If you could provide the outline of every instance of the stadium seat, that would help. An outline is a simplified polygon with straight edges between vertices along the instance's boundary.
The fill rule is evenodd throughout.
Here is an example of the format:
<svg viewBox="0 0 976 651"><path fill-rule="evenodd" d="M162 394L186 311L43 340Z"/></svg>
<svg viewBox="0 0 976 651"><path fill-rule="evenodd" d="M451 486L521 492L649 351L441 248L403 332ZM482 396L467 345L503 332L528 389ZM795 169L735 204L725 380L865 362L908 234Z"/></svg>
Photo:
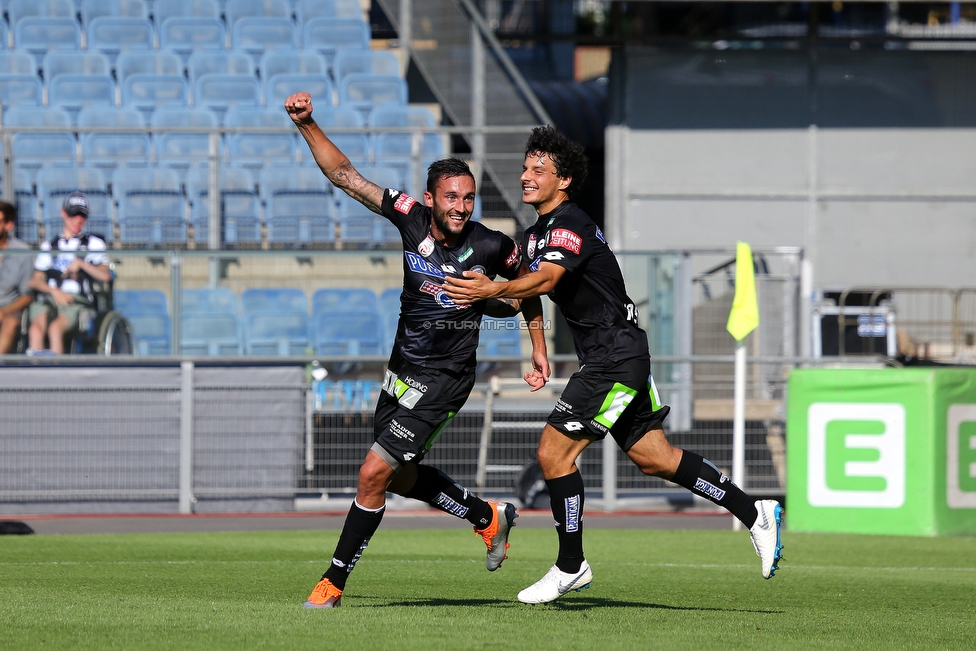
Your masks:
<svg viewBox="0 0 976 651"><path fill-rule="evenodd" d="M159 28L160 49L174 51L185 59L193 52L199 50L222 50L226 48L226 34L223 22L216 18L190 17L172 17L165 20Z"/></svg>
<svg viewBox="0 0 976 651"><path fill-rule="evenodd" d="M87 29L87 38L88 48L102 52L109 58L113 65L118 54L125 50L152 50L155 46L155 33L152 25L147 18L128 17L102 16L92 20Z"/></svg>
<svg viewBox="0 0 976 651"><path fill-rule="evenodd" d="M119 241L124 244L140 244L154 246L166 244L187 244L187 222L185 216L185 206L177 173L169 168L118 168L113 175L113 193L119 203L118 219L119 227Z"/></svg>
<svg viewBox="0 0 976 651"><path fill-rule="evenodd" d="M339 83L338 106L357 109L366 119L374 108L387 104L406 106L408 99L408 95L406 81L401 77L389 75L355 74L348 74Z"/></svg>
<svg viewBox="0 0 976 651"><path fill-rule="evenodd" d="M348 74L372 74L396 76L401 76L399 59L392 52L364 49L349 48L338 51L333 62L333 77L337 83Z"/></svg>
<svg viewBox="0 0 976 651"><path fill-rule="evenodd" d="M76 11L75 3L71 0L8 0L6 6L9 20L11 24L16 26L21 19L28 17L53 18L70 18L74 19Z"/></svg>
<svg viewBox="0 0 976 651"><path fill-rule="evenodd" d="M170 131L154 134L157 163L180 168L187 168L196 163L207 160L209 153L210 135L206 133L183 133ZM183 127L199 128L204 127L213 129L219 126L217 116L211 111L205 108L161 107L154 112L150 122L150 126L172 129Z"/></svg>
<svg viewBox="0 0 976 651"><path fill-rule="evenodd" d="M252 191L223 189L221 193L221 235L220 240L224 245L235 246L241 244L260 244L261 238L260 205L257 195ZM205 190L191 199L191 221L194 227L194 240L198 247L203 247L209 244L210 223L210 211L209 192Z"/></svg>
<svg viewBox="0 0 976 651"><path fill-rule="evenodd" d="M121 312L132 328L135 336L135 352L139 355L168 355L171 351L171 324L169 314L145 314L129 315L124 310L120 310L116 304L115 309ZM118 289L114 294L118 297Z"/></svg>
<svg viewBox="0 0 976 651"><path fill-rule="evenodd" d="M27 75L9 74L0 74L0 101L4 108L19 105L25 105L38 106L42 104L43 96L43 89L41 81L36 74Z"/></svg>
<svg viewBox="0 0 976 651"><path fill-rule="evenodd" d="M91 232L99 235L109 242L114 241L113 208L104 175L100 169L88 166L83 167L48 164L39 170L37 176L37 193L42 206L42 213L46 233L59 232L62 224L60 213L65 197L73 191L82 191L88 196L90 203L90 210L87 228Z"/></svg>
<svg viewBox="0 0 976 651"><path fill-rule="evenodd" d="M304 292L297 288L252 288L244 291L241 295L242 314L246 316L255 313L264 312L297 313L307 315L308 310L307 300Z"/></svg>
<svg viewBox="0 0 976 651"><path fill-rule="evenodd" d="M365 125L365 117L354 109L327 107L323 108L315 107L315 121L337 147L353 161L366 160L370 157L371 149L369 139L364 133L336 132L331 127L338 127L359 130ZM314 160L306 150L300 149L303 156L303 162L310 165L314 165Z"/></svg>
<svg viewBox="0 0 976 651"><path fill-rule="evenodd" d="M18 220L16 234L20 239L32 244L37 242L38 236L37 199L31 177L27 170L15 166L13 174L14 202L18 210Z"/></svg>
<svg viewBox="0 0 976 651"><path fill-rule="evenodd" d="M82 37L81 27L74 18L52 18L27 16L21 19L16 24L14 30L14 44L17 48L29 51L34 57L38 68L40 68L44 54L56 49L77 50L81 47Z"/></svg>
<svg viewBox="0 0 976 651"><path fill-rule="evenodd" d="M241 355L242 351L239 321L237 316L225 314L190 314L184 313L181 320L181 340L180 353L186 355L229 356Z"/></svg>
<svg viewBox="0 0 976 651"><path fill-rule="evenodd" d="M34 57L29 52L23 51L4 51L0 53L0 74L5 75L36 75L38 70Z"/></svg>
<svg viewBox="0 0 976 651"><path fill-rule="evenodd" d="M324 313L351 312L369 312L376 316L378 310L377 297L373 291L363 288L324 288L316 291L312 298L312 316Z"/></svg>
<svg viewBox="0 0 976 651"><path fill-rule="evenodd" d="M12 148L15 160L18 165L39 168L43 162L59 160L73 162L77 155L77 145L74 135L69 131L58 133L19 132L15 130L12 139ZM5 111L3 117L5 127L71 127L71 120L69 114L60 108L38 109L34 107L17 106Z"/></svg>
<svg viewBox="0 0 976 651"><path fill-rule="evenodd" d="M384 352L381 347L382 336L380 330L380 325L375 312L359 312L350 310L339 312L321 312L312 317L312 334L315 354L324 355L378 355Z"/></svg>
<svg viewBox="0 0 976 651"><path fill-rule="evenodd" d="M358 201L343 193L338 193L338 220L340 233L339 237L344 246L348 244L358 245L381 244L383 235L381 222L387 219L371 211Z"/></svg>
<svg viewBox="0 0 976 651"><path fill-rule="evenodd" d="M118 164L148 164L151 156L151 141L148 133L133 133L91 132L81 134L81 143L82 157L86 164L114 169ZM79 127L142 127L146 124L142 113L133 108L111 108L90 107L80 110L77 121Z"/></svg>
<svg viewBox="0 0 976 651"><path fill-rule="evenodd" d="M315 18L339 19L352 19L363 20L363 10L358 0L299 0L294 4L297 22L302 25Z"/></svg>
<svg viewBox="0 0 976 651"><path fill-rule="evenodd" d="M513 316L514 317L500 318L484 317L480 335L478 351L478 356L511 355L521 355L521 336L520 323L521 317Z"/></svg>
<svg viewBox="0 0 976 651"><path fill-rule="evenodd" d="M187 289L182 291L181 300L182 315L224 315L237 317L239 313L237 296L231 290L224 288L205 288L201 289Z"/></svg>
<svg viewBox="0 0 976 651"><path fill-rule="evenodd" d="M400 310L400 300L402 288L391 288L385 290L380 294L379 301L379 311L382 325L382 329L384 340L384 350L391 350L394 342L398 326Z"/></svg>
<svg viewBox="0 0 976 651"><path fill-rule="evenodd" d="M294 24L289 18L243 17L237 21L232 30L232 47L236 50L247 52L256 64L260 61L263 54L267 51L272 51L278 49L293 49L299 47L298 33Z"/></svg>
<svg viewBox="0 0 976 651"><path fill-rule="evenodd" d="M315 49L323 53L331 66L337 51L344 49L368 49L371 34L369 26L361 19L346 19L312 18L303 25L302 38L303 47L307 49Z"/></svg>
<svg viewBox="0 0 976 651"><path fill-rule="evenodd" d="M244 330L245 350L247 355L304 355L310 347L308 315L304 313L271 311L271 312L260 311L244 315Z"/></svg>
<svg viewBox="0 0 976 651"><path fill-rule="evenodd" d="M81 0L80 7L80 17L83 25L89 25L94 19L103 16L149 19L148 6L144 0Z"/></svg>
<svg viewBox="0 0 976 651"><path fill-rule="evenodd" d="M318 168L281 165L262 169L259 182L261 195L267 203L266 220L269 242L290 245L307 245L313 242L334 242L334 204L331 191L331 185Z"/></svg>
<svg viewBox="0 0 976 651"><path fill-rule="evenodd" d="M194 104L198 107L206 107L223 115L227 109L236 106L262 106L262 92L258 81L254 76L219 74L205 74L196 80L194 87Z"/></svg>
<svg viewBox="0 0 976 651"><path fill-rule="evenodd" d="M153 289L131 290L122 290L116 289L113 293L113 307L124 314L127 318L140 315L168 315L168 300L162 291Z"/></svg>
<svg viewBox="0 0 976 651"><path fill-rule="evenodd" d="M293 123L284 110L256 107L231 107L224 116L224 126L228 128L268 128L287 129L288 133L236 133L228 134L227 148L228 158L236 165L257 168L280 161L294 162L297 149Z"/></svg>
<svg viewBox="0 0 976 651"><path fill-rule="evenodd" d="M6 49L8 44L9 36L9 32L7 24L5 20L0 16L0 50Z"/></svg>
<svg viewBox="0 0 976 651"><path fill-rule="evenodd" d="M278 74L323 75L327 74L328 68L324 57L316 51L306 50L269 50L262 56L258 66L259 75L265 82Z"/></svg>
<svg viewBox="0 0 976 651"><path fill-rule="evenodd" d="M284 0L227 0L224 9L225 21L232 30L239 20L246 17L290 18L292 13L289 3Z"/></svg>
<svg viewBox="0 0 976 651"><path fill-rule="evenodd" d="M63 108L76 116L81 109L87 107L116 107L116 84L110 75L76 74L64 73L48 81L49 105Z"/></svg>
<svg viewBox="0 0 976 651"><path fill-rule="evenodd" d="M279 73L267 80L265 90L268 107L282 107L286 98L296 92L307 91L314 98L321 98L327 106L332 106L333 86L329 77L325 75Z"/></svg>
<svg viewBox="0 0 976 651"><path fill-rule="evenodd" d="M256 193L256 184L252 174L247 168L222 166L220 170L220 191L243 192ZM187 172L185 180L186 192L192 202L209 193L210 177L210 170L208 165L199 165L193 167Z"/></svg>
<svg viewBox="0 0 976 651"><path fill-rule="evenodd" d="M42 74L45 81L50 84L52 80L62 74L87 75L109 76L112 72L110 62L106 56L98 52L75 52L59 50L54 50L45 55L42 62Z"/></svg>
<svg viewBox="0 0 976 651"><path fill-rule="evenodd" d="M187 59L187 71L190 82L195 83L202 75L213 74L254 76L255 72L254 63L244 52L228 51L198 50L193 52Z"/></svg>
<svg viewBox="0 0 976 651"><path fill-rule="evenodd" d="M161 75L136 73L128 76L122 83L122 105L138 109L146 114L151 114L157 107L166 106L189 106L189 94L187 82L182 75Z"/></svg>
<svg viewBox="0 0 976 651"><path fill-rule="evenodd" d="M155 23L160 26L168 19L174 17L186 17L220 19L221 7L217 0L154 0L152 6Z"/></svg>
<svg viewBox="0 0 976 651"><path fill-rule="evenodd" d="M377 162L397 166L407 174L410 170L410 160L414 154L413 149L416 145L418 149L416 155L425 160L441 158L444 154L444 140L441 135L434 133L419 133L419 139L415 143L414 133L379 133L374 136L374 150ZM373 109L369 116L369 125L376 128L391 127L410 127L431 128L436 126L436 119L430 111L423 107L386 104Z"/></svg>
<svg viewBox="0 0 976 651"><path fill-rule="evenodd" d="M184 72L184 65L180 56L173 51L150 51L129 50L120 52L115 65L116 77L120 85L131 75L137 74L181 76Z"/></svg>
<svg viewBox="0 0 976 651"><path fill-rule="evenodd" d="M384 189L388 188L398 190L405 190L405 185L402 170L394 166L379 164L363 166L357 168L363 176Z"/></svg>

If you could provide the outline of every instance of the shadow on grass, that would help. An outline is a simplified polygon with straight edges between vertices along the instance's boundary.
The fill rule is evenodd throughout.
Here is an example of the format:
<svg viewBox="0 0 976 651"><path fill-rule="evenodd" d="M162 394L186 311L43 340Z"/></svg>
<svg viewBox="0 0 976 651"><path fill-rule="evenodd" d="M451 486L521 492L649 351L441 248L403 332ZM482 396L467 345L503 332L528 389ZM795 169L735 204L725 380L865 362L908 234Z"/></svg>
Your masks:
<svg viewBox="0 0 976 651"><path fill-rule="evenodd" d="M527 605L514 600L494 599L461 599L429 598L411 599L400 601L384 601L379 598L359 596L357 600L370 601L373 607L478 607L491 606L531 608L542 608L569 611L582 611L600 608L639 608L684 611L769 614L782 614L784 611L774 610L692 606L679 606L655 603L584 597L559 600L547 604Z"/></svg>

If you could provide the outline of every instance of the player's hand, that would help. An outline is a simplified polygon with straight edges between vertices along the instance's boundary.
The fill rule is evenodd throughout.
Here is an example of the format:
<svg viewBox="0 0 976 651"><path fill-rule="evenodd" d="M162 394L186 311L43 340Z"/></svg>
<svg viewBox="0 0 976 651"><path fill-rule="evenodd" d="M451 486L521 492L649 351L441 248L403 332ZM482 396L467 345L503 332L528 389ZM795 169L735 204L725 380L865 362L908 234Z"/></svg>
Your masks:
<svg viewBox="0 0 976 651"><path fill-rule="evenodd" d="M484 299L493 298L492 289L495 283L485 275L474 271L463 271L463 278L446 276L442 288L447 296L458 304L470 304Z"/></svg>
<svg viewBox="0 0 976 651"><path fill-rule="evenodd" d="M301 124L311 118L313 109L310 93L301 91L287 97L284 104L286 110L293 121L297 124Z"/></svg>
<svg viewBox="0 0 976 651"><path fill-rule="evenodd" d="M524 375L524 379L530 386L530 392L534 392L544 387L550 378L550 368L546 354L542 351L534 351L532 357L533 370Z"/></svg>
<svg viewBox="0 0 976 651"><path fill-rule="evenodd" d="M55 303L62 306L70 304L74 302L74 295L67 293L52 287L51 294L54 299Z"/></svg>

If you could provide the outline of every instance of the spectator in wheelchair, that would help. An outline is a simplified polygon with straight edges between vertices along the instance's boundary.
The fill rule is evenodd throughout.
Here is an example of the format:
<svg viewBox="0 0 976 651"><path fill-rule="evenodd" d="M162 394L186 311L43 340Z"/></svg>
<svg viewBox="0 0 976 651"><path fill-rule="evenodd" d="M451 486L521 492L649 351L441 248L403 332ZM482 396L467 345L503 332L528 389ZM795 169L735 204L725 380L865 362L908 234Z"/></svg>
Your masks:
<svg viewBox="0 0 976 651"><path fill-rule="evenodd" d="M25 255L3 255L5 250L29 250L28 244L14 236L17 218L17 208L12 204L0 201L0 355L12 352L20 334L22 311L31 304L32 298L29 285L33 270L32 257Z"/></svg>
<svg viewBox="0 0 976 651"><path fill-rule="evenodd" d="M65 349L65 337L75 333L79 327L81 311L95 303L93 282L107 283L111 276L105 240L100 236L86 232L90 204L87 196L80 192L72 192L65 198L61 212L63 229L57 237L41 242L29 285L38 296L29 309L30 324L28 334L30 353L45 350L46 339L52 354L62 354Z"/></svg>

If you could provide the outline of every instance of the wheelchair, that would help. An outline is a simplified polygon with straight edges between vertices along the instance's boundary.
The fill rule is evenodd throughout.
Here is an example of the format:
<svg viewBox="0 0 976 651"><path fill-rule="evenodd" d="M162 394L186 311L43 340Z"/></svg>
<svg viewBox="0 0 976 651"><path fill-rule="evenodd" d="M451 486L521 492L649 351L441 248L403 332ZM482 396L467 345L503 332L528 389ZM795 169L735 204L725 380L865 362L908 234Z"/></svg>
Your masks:
<svg viewBox="0 0 976 651"><path fill-rule="evenodd" d="M113 308L113 288L115 275L113 267L109 281L103 283L90 278L94 302L83 307L79 316L79 327L66 337L64 350L66 354L88 354L106 356L135 354L135 336L133 328L127 319ZM18 352L26 352L28 347L28 333L29 325L28 310L25 309L22 319L20 341L17 348Z"/></svg>

